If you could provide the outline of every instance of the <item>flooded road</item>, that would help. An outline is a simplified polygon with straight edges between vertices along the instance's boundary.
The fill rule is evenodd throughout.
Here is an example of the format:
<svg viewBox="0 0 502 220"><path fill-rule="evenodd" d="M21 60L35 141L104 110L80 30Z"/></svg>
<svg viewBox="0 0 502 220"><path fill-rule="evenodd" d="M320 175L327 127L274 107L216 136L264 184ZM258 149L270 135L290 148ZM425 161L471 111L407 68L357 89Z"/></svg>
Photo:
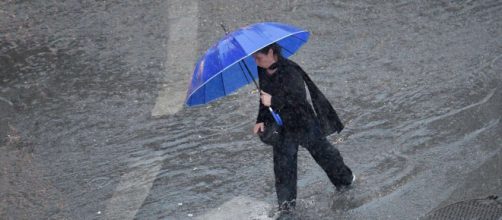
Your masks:
<svg viewBox="0 0 502 220"><path fill-rule="evenodd" d="M217 219L247 216L251 219L265 219L276 202L272 164L272 150L251 133L258 106L258 96L251 85L230 96L206 106L188 109L179 107L196 58L224 34L219 22L232 29L260 21L278 21L297 25L312 32L311 40L291 59L300 64L329 99L347 126L342 133L330 137L358 178L356 188L343 194L336 192L326 176L304 148L300 148L298 163L298 215L300 219L416 219L441 206L465 199L502 195L502 179L500 175L502 155L502 2L497 0L469 1L391 1L384 3L372 1L285 1L251 3L234 0L198 1L170 1L150 0L121 2L68 0L64 1L4 1L0 3L0 219Z"/></svg>

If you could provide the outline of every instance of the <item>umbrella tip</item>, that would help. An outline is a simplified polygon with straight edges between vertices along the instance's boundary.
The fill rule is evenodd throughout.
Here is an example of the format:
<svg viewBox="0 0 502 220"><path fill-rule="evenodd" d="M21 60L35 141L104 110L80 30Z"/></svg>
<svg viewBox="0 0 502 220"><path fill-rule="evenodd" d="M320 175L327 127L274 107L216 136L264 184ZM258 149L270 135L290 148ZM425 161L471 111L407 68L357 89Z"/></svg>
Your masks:
<svg viewBox="0 0 502 220"><path fill-rule="evenodd" d="M227 36L228 34L228 32L223 22L220 22L220 25L224 31Z"/></svg>

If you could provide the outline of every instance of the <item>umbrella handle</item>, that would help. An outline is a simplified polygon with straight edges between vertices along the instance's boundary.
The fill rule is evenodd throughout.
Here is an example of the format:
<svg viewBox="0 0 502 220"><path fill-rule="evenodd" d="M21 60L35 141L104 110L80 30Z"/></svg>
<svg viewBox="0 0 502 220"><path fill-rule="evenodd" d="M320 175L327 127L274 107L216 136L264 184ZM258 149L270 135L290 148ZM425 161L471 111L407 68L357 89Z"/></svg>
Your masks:
<svg viewBox="0 0 502 220"><path fill-rule="evenodd" d="M279 114L275 113L273 109L270 107L268 108L278 125L282 126L283 124L282 120Z"/></svg>

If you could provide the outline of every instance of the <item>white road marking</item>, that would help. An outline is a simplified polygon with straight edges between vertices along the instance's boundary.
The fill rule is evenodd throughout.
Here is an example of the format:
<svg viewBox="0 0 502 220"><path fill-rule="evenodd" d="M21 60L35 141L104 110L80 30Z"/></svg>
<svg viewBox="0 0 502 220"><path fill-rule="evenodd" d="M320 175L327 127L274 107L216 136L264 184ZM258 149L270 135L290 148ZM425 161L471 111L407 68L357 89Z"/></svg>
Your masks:
<svg viewBox="0 0 502 220"><path fill-rule="evenodd" d="M173 114L182 109L186 95L187 86L194 68L196 60L197 46L198 20L197 16L198 12L198 5L197 1L185 1L177 0L170 2L168 14L169 22L169 32L167 42L167 49L166 74L165 78L167 82L164 86L163 90L159 91L155 106L152 110L152 116L159 116Z"/></svg>
<svg viewBox="0 0 502 220"><path fill-rule="evenodd" d="M171 0L168 7L169 29L167 48L168 54L166 64L166 79L167 83L162 91L159 92L155 106L152 111L152 116L159 116L169 114L174 114L182 108L185 97L187 86L194 65L197 46L198 16L198 1ZM149 194L154 181L158 173L161 168L163 159L162 154L156 155L149 155L150 159L146 161L140 161L129 165L130 171L122 176L120 181L111 199L107 202L106 209L103 213L106 217L105 219L114 219L127 220L134 219L136 214L146 198ZM148 167L144 165L147 161Z"/></svg>
<svg viewBox="0 0 502 220"><path fill-rule="evenodd" d="M231 199L223 204L219 207L212 210L203 215L196 218L196 219L201 220L224 220L245 219L268 220L273 218L268 217L268 212L272 209L272 205L263 201L258 200L250 197L239 196Z"/></svg>

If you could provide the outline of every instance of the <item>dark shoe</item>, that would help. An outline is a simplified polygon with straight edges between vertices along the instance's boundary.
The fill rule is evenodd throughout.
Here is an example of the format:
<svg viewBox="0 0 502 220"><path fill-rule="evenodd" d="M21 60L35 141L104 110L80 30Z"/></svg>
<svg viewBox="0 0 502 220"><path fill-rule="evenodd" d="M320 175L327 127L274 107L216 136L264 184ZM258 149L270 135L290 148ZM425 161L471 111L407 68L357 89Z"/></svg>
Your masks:
<svg viewBox="0 0 502 220"><path fill-rule="evenodd" d="M280 212L279 212L276 218L273 219L280 220L294 220L296 219L294 213L291 211L282 211Z"/></svg>
<svg viewBox="0 0 502 220"><path fill-rule="evenodd" d="M356 176L353 174L352 176L352 180L350 184L346 185L344 185L336 186L336 190L341 193L345 192L353 188L353 186L356 180Z"/></svg>
<svg viewBox="0 0 502 220"><path fill-rule="evenodd" d="M275 220L291 220L295 219L294 216L293 211L289 210L271 210L273 211L269 212L268 217Z"/></svg>
<svg viewBox="0 0 502 220"><path fill-rule="evenodd" d="M273 219L292 219L294 210L295 210L296 202L294 199L293 201L285 202L280 205L277 209L278 210L272 210L270 213L269 211L268 217L272 218Z"/></svg>

